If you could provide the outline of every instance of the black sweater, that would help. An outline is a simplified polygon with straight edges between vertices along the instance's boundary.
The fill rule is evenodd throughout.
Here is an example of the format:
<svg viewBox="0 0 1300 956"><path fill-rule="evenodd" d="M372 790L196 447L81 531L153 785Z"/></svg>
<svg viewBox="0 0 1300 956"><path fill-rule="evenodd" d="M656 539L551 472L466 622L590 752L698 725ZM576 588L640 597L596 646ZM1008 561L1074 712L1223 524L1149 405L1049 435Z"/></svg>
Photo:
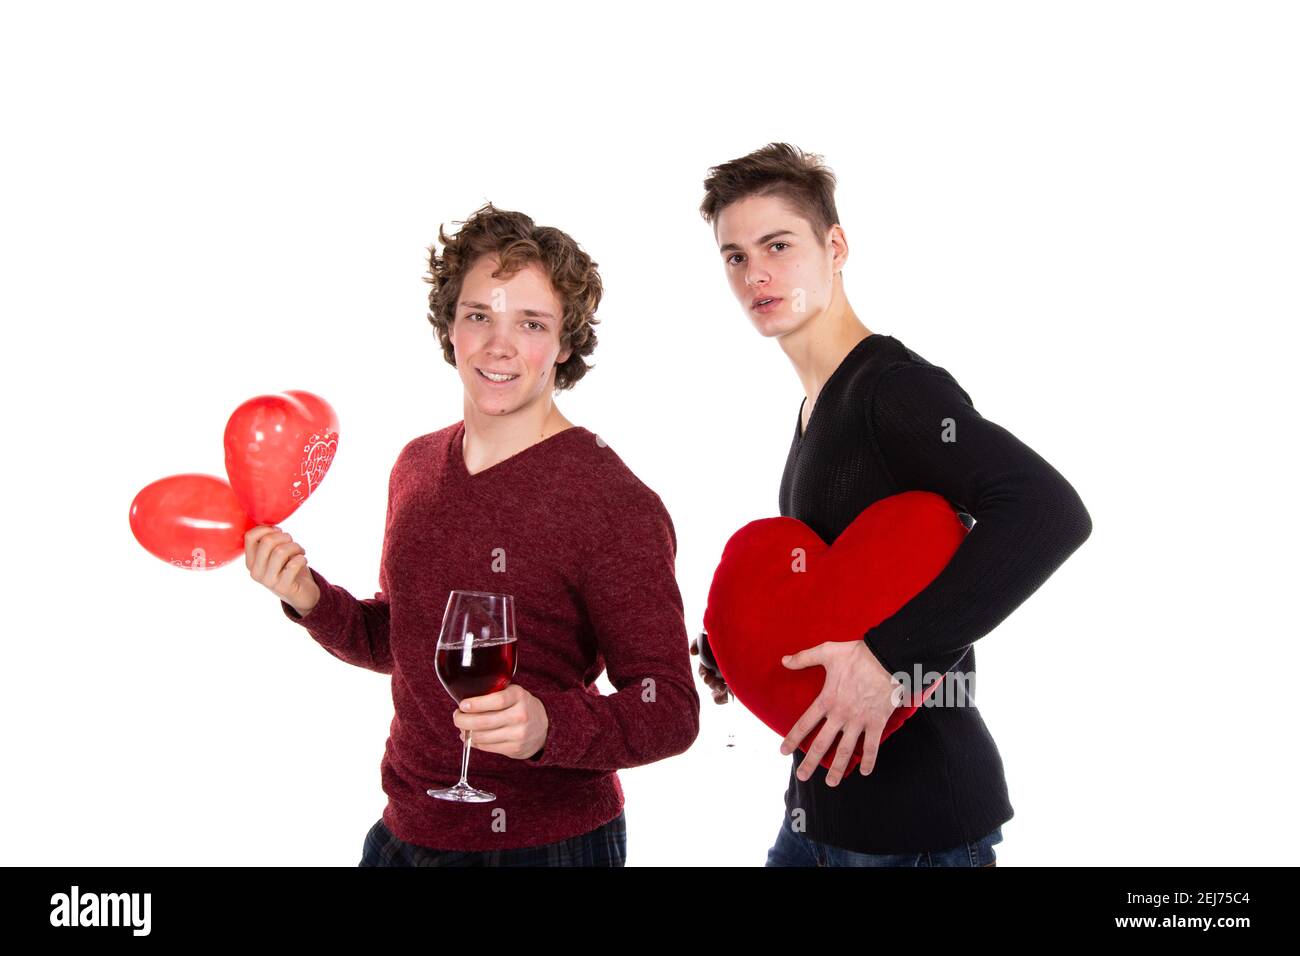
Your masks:
<svg viewBox="0 0 1300 956"><path fill-rule="evenodd" d="M990 632L1035 591L1090 536L1092 520L1075 490L1051 465L1004 428L983 418L954 378L890 336L875 333L855 345L823 386L812 410L806 436L801 427L802 405L780 487L780 513L803 521L829 543L875 500L912 489L943 494L971 530L947 566L929 586L863 637L874 654L889 672L976 672L973 642ZM961 706L924 706L880 746L874 770L865 777L855 768L834 789L825 785L827 770L819 765L806 783L794 774L806 754L795 751L786 798L787 813L802 809L806 835L824 843L867 853L904 853L943 849L983 837L1013 816L1000 754L970 695Z"/></svg>

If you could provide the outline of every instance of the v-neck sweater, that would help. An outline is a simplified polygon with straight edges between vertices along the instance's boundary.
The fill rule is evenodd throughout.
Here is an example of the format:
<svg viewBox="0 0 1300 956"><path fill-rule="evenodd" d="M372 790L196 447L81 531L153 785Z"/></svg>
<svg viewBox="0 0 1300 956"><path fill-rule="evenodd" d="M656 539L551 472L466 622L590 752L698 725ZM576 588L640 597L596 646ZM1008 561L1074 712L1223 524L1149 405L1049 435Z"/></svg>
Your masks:
<svg viewBox="0 0 1300 956"><path fill-rule="evenodd" d="M374 599L358 599L311 567L322 598L302 617L282 601L283 612L336 658L390 676L395 711L379 770L386 801L382 821L399 839L436 850L474 851L544 845L591 831L618 816L625 803L616 770L654 762L686 750L698 734L700 705L692 674L682 600L675 577L676 531L660 497L635 476L608 444L582 426L572 426L472 475L464 462L464 421L410 441L401 451L390 475L379 583ZM515 600L519 660L513 681L543 702L550 726L542 751L525 760L471 748L468 778L472 785L496 794L494 803L464 804L431 798L426 790L450 786L459 779L462 747L452 716L457 706L434 673L435 647L451 590L510 593ZM617 693L602 695L593 682L605 670Z"/></svg>
<svg viewBox="0 0 1300 956"><path fill-rule="evenodd" d="M866 776L854 770L834 788L826 786L827 770L819 765L806 782L795 775L806 754L795 750L785 799L788 812L802 811L807 836L827 844L866 853L916 853L945 849L982 838L1013 816L1000 753L974 702L975 642L989 633L1046 581L1091 534L1091 518L1075 489L1055 468L1005 428L982 417L953 376L888 335L873 332L855 344L823 385L803 429L801 405L779 490L780 515L798 518L831 544L865 508L884 497L915 489L944 496L970 530L944 571L899 610L863 635L868 647L890 673L970 674L965 705L924 706L880 745L874 769Z"/></svg>

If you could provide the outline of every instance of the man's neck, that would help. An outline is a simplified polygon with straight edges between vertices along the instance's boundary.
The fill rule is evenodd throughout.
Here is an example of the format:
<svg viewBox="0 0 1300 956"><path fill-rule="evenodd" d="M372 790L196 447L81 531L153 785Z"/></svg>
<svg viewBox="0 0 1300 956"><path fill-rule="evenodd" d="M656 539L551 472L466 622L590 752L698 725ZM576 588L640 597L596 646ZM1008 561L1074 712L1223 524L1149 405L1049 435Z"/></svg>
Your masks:
<svg viewBox="0 0 1300 956"><path fill-rule="evenodd" d="M851 350L865 338L873 334L856 315L844 295L841 281L837 281L832 299L825 310L799 329L780 338L780 344L795 369L807 397L806 411L810 411L825 383Z"/></svg>
<svg viewBox="0 0 1300 956"><path fill-rule="evenodd" d="M572 426L549 397L542 403L536 403L536 408L529 406L507 415L496 416L483 414L466 398L464 409L465 433L463 449L463 457L471 472L477 472L515 455L532 445Z"/></svg>

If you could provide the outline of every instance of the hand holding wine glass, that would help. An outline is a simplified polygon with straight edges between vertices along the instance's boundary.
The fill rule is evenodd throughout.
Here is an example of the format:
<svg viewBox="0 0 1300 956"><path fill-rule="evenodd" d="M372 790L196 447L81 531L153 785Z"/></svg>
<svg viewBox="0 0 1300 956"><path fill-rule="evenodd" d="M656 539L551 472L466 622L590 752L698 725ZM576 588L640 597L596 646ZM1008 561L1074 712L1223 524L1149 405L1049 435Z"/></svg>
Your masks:
<svg viewBox="0 0 1300 956"><path fill-rule="evenodd" d="M481 750L500 754L515 759L531 759L543 749L549 728L548 715L541 701L520 685L512 684L501 691L478 697L464 699L452 720L460 728L462 742L472 733L474 746Z"/></svg>
<svg viewBox="0 0 1300 956"><path fill-rule="evenodd" d="M509 687L517 665L517 645L513 597L509 595L467 591L451 591L435 653L435 666L438 677L449 694L459 705L467 699L495 695ZM466 777L473 733L472 728L464 738L460 781L450 788L426 790L431 797L461 802L487 802L495 800L495 795L470 786Z"/></svg>
<svg viewBox="0 0 1300 956"><path fill-rule="evenodd" d="M698 672L712 693L714 702L718 704L726 704L730 698L730 692L725 680L722 676L709 646L706 632L701 632L698 638L692 640L689 650L691 655L701 657Z"/></svg>
<svg viewBox="0 0 1300 956"><path fill-rule="evenodd" d="M698 638L692 640L689 653L700 657L698 672L712 693L715 704L725 704L733 697L712 653L708 640L707 632L702 631ZM735 748L736 712L734 707L727 712L726 725L727 733L726 748Z"/></svg>

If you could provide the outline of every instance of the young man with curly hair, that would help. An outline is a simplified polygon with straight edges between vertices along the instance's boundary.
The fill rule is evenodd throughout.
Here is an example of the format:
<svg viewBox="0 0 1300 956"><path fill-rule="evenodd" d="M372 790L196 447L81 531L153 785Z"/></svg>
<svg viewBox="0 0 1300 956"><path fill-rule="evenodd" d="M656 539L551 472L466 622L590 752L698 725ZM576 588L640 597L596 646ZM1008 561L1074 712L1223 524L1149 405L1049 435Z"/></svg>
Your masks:
<svg viewBox="0 0 1300 956"><path fill-rule="evenodd" d="M360 601L306 565L303 550L278 529L264 526L249 531L247 560L254 577L280 595L284 612L333 655L351 664L391 675L395 711L380 771L388 805L365 839L361 865L622 865L626 854L625 800L616 771L682 753L698 735L699 700L691 675L682 601L675 578L676 531L661 501L598 436L564 418L552 396L582 379L596 342L595 313L603 292L596 264L566 233L488 204L429 250L429 318L446 362L455 368L463 384L463 420L407 443L392 469L378 594ZM453 703L433 670L435 644L452 589L513 594L518 632L517 671L507 689ZM457 782L466 734L472 748L473 783L497 796L491 803L461 803L432 798L428 792ZM592 684L606 667L617 693L602 696Z"/></svg>
<svg viewBox="0 0 1300 956"><path fill-rule="evenodd" d="M784 822L768 855L768 866L991 866L1001 826L1013 816L1000 754L973 701L974 642L994 628L1042 584L1091 533L1091 518L1073 487L1047 462L1003 427L983 418L953 376L887 334L873 333L858 317L847 299L843 274L850 249L834 203L835 177L819 158L779 142L709 170L700 212L714 230L721 267L746 317L761 335L776 340L789 359L805 391L779 489L780 514L802 520L829 544L874 501L912 489L942 494L971 530L941 574L900 610L856 639L811 640L807 648L782 662L791 669L824 667L825 688L785 737L780 752L793 755ZM961 675L973 693L953 704L935 695L881 745L880 734L897 702L894 686L919 696L915 675ZM721 704L728 698L722 675L702 664L701 671ZM845 773L858 739L864 741L860 772ZM797 747L821 723L807 754ZM694 650L709 660L706 634ZM825 754L834 755L829 771L819 764Z"/></svg>

